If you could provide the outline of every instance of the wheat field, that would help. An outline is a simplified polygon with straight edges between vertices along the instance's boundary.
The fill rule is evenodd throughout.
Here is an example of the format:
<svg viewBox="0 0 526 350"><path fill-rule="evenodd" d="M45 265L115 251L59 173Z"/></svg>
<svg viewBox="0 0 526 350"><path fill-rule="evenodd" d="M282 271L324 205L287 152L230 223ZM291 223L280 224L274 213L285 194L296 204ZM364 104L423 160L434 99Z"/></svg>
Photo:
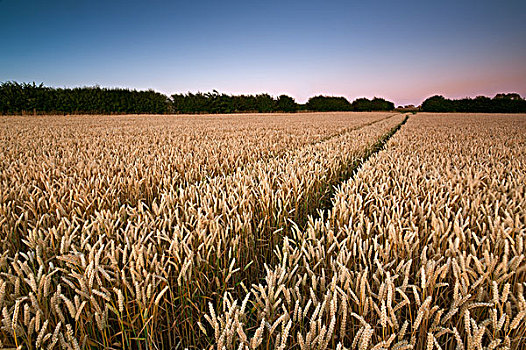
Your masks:
<svg viewBox="0 0 526 350"><path fill-rule="evenodd" d="M361 113L307 113L297 114L202 116L137 116L5 117L0 120L0 275L0 347L18 349L396 349L522 349L526 343L526 247L526 115L496 115Z"/></svg>

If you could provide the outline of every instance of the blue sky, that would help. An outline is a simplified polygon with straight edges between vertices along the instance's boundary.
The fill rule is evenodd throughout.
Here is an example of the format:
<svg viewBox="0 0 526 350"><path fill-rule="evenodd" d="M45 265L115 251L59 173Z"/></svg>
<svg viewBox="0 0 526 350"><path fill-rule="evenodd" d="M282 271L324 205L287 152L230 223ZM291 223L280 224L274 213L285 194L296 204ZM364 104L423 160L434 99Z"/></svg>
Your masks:
<svg viewBox="0 0 526 350"><path fill-rule="evenodd" d="M457 97L515 91L526 97L526 1L445 1L437 2L407 1L321 1L307 0L253 1L77 0L0 0L0 80L33 81L52 86L78 86L95 85L144 89L150 88L169 94L180 92L217 90L227 93L252 93L267 92L273 95L288 94L303 102L309 97L317 94L340 95L350 98L381 96L400 104L421 103L423 99L436 93Z"/></svg>

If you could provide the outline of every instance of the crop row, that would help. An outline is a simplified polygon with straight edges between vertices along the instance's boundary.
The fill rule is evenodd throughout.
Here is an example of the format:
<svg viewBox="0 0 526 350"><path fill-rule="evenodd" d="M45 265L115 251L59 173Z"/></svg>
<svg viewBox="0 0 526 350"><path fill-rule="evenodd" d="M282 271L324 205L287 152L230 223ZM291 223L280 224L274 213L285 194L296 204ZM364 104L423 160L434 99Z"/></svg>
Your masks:
<svg viewBox="0 0 526 350"><path fill-rule="evenodd" d="M210 304L206 323L201 330L213 336L218 349L440 349L521 349L526 341L526 303L524 291L526 284L526 185L525 161L526 153L526 118L519 116L427 115L414 116L389 142L387 149L372 157L353 178L340 187L333 200L333 208L319 219L311 220L307 228L292 230L275 248L276 261L266 266L265 282L253 284L243 296L225 292L220 308Z"/></svg>
<svg viewBox="0 0 526 350"><path fill-rule="evenodd" d="M3 253L0 257L0 304L2 323L0 338L3 346L31 348L47 347L80 348L91 347L110 348L171 348L181 344L202 347L213 341L213 337L202 337L200 333L209 304L219 305L224 294L239 295L263 278L265 263L274 264L272 247L281 245L282 236L289 233L294 222L301 222L331 196L332 186L346 178L382 137L402 122L403 116L363 115L354 123L344 116L332 115L324 121L315 116L300 123L289 120L291 127L279 127L280 121L260 127L249 121L244 131L238 124L218 139L218 130L195 127L195 122L188 122L186 131L174 132L168 120L147 118L148 128L133 118L127 127L123 122L87 129L85 120L63 119L63 128L31 128L13 122L2 136L7 160L3 163L1 221ZM192 153L189 144L194 144L196 157L178 172L174 168L183 155ZM182 174L183 181L172 183L175 174ZM196 177L185 177L193 170ZM282 142L274 149L273 141ZM66 138L69 146L61 145Z"/></svg>
<svg viewBox="0 0 526 350"><path fill-rule="evenodd" d="M287 151L315 143L389 116L384 113L341 114L335 113L328 115L307 114L301 118L289 115L258 117L249 115L245 116L197 117L96 117L87 118L75 117L12 117L1 120L4 127L0 135L0 212L5 221L0 226L3 237L9 237L9 241L16 242L31 228L49 228L56 225L58 215L70 219L84 220L102 210L117 210L125 205L136 206L141 201L149 206L164 190L177 188L213 177L235 172L237 168L257 160L279 156Z"/></svg>

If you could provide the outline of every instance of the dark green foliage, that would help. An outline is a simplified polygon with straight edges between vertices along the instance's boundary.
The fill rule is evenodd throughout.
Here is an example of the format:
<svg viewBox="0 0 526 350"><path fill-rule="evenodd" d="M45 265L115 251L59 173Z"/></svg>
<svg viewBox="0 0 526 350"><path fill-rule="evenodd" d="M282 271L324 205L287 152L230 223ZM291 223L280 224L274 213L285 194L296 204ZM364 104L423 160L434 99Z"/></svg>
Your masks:
<svg viewBox="0 0 526 350"><path fill-rule="evenodd" d="M249 95L231 95L221 94L215 90L211 93L200 93L175 94L171 96L173 103L173 110L177 113L226 113L249 112L255 112L266 113L279 111L290 112L294 112L299 108L293 98L283 95L276 99L267 94Z"/></svg>
<svg viewBox="0 0 526 350"><path fill-rule="evenodd" d="M515 93L508 94L497 94L493 99L483 96L479 96L473 99L471 98L467 98L456 100L452 100L436 95L425 100L422 105L422 110L426 112L452 112L475 113L526 113L526 100L522 99L520 95Z"/></svg>
<svg viewBox="0 0 526 350"><path fill-rule="evenodd" d="M351 103L343 97L321 96L316 96L309 99L309 100L305 106L307 110L314 111L392 111L395 107L393 103L382 98L375 98L372 100L365 98L361 98L357 99Z"/></svg>
<svg viewBox="0 0 526 350"><path fill-rule="evenodd" d="M266 94L255 95L256 105L257 111L260 112L266 113L273 112L276 108L276 102L270 95Z"/></svg>
<svg viewBox="0 0 526 350"><path fill-rule="evenodd" d="M364 98L356 100L351 104L345 97L317 96L313 97L305 104L298 104L292 97L285 95L274 98L268 94L248 95L228 95L214 90L208 93L201 93L173 94L171 98L151 90L145 91L140 91L125 89L113 89L97 87L67 88L53 88L35 84L11 82L0 83L0 114L56 114L150 114L181 113L189 114L198 113L232 113L247 112L258 113L310 111L381 111L394 109L394 104L381 98L375 98L371 101ZM501 98L506 101L508 96Z"/></svg>
<svg viewBox="0 0 526 350"><path fill-rule="evenodd" d="M374 97L372 101L366 98L360 98L353 101L352 106L352 110L357 111L390 111L395 109L394 103L381 98Z"/></svg>
<svg viewBox="0 0 526 350"><path fill-rule="evenodd" d="M52 114L54 113L75 114L162 114L170 111L170 103L166 96L151 90L145 91L140 91L124 89L112 89L96 87L71 88L52 88L32 83L5 82L0 85L0 114L9 114L38 113Z"/></svg>
<svg viewBox="0 0 526 350"><path fill-rule="evenodd" d="M350 102L346 98L342 97L323 96L319 95L321 96L316 96L309 99L306 105L306 110L317 111L348 111L352 110L352 106Z"/></svg>
<svg viewBox="0 0 526 350"><path fill-rule="evenodd" d="M296 103L293 98L286 95L282 95L278 97L277 101L277 105L276 107L278 111L285 112L295 112L299 109Z"/></svg>
<svg viewBox="0 0 526 350"><path fill-rule="evenodd" d="M453 109L452 101L444 98L443 96L436 95L430 98L429 98L422 103L422 111L444 112L452 111Z"/></svg>

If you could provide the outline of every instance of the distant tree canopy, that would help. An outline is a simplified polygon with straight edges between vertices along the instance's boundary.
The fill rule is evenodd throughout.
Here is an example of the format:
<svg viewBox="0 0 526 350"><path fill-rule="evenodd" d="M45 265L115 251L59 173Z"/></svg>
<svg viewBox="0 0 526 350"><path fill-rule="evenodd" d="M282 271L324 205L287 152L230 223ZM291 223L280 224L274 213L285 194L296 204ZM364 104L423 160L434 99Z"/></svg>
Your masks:
<svg viewBox="0 0 526 350"><path fill-rule="evenodd" d="M25 112L83 114L108 114L117 113L121 114L130 113L149 113L160 114L169 112L169 104L165 95L152 91L140 91L124 89L112 89L96 87L70 88L53 88L28 83L7 82L0 84L0 114L17 114Z"/></svg>
<svg viewBox="0 0 526 350"><path fill-rule="evenodd" d="M423 111L432 112L445 112L454 111L453 102L450 100L443 97L443 96L436 95L434 96L429 98L425 100L422 104L421 108Z"/></svg>
<svg viewBox="0 0 526 350"><path fill-rule="evenodd" d="M319 96L311 97L306 104L306 109L313 111L348 111L352 110L352 106L350 102L346 98L342 97L323 96Z"/></svg>
<svg viewBox="0 0 526 350"><path fill-rule="evenodd" d="M288 112L296 112L298 109L298 105L292 97L285 95L280 95L277 100L276 107L277 111Z"/></svg>
<svg viewBox="0 0 526 350"><path fill-rule="evenodd" d="M173 103L173 111L176 113L223 113L249 112L258 112L262 113L269 112L294 112L298 110L298 105L293 98L285 95L281 95L276 99L267 94L249 95L231 95L221 94L215 90L211 93L200 93L175 94L171 96Z"/></svg>
<svg viewBox="0 0 526 350"><path fill-rule="evenodd" d="M352 110L357 111L390 111L395 108L395 104L382 98L375 97L371 100L364 98L360 98L353 101L352 106Z"/></svg>
<svg viewBox="0 0 526 350"><path fill-rule="evenodd" d="M493 98L483 96L479 96L475 98L467 98L455 100L447 99L445 97L437 95L430 97L423 102L421 109L426 112L443 112L486 113L526 113L526 101L519 94L513 93L507 94L498 94Z"/></svg>
<svg viewBox="0 0 526 350"><path fill-rule="evenodd" d="M76 88L53 88L31 83L4 82L0 84L0 114L19 114L30 113L51 114L55 113L74 114L150 114L183 113L187 114L198 113L226 113L249 112L259 113L282 112L295 112L299 110L318 111L371 111L394 110L394 104L381 98L370 100L362 98L351 103L343 97L317 96L310 98L306 104L298 104L292 97L284 95L274 98L268 94L246 95L228 95L214 90L208 93L197 93L175 94L170 97L152 90L143 91L115 88L88 87Z"/></svg>

